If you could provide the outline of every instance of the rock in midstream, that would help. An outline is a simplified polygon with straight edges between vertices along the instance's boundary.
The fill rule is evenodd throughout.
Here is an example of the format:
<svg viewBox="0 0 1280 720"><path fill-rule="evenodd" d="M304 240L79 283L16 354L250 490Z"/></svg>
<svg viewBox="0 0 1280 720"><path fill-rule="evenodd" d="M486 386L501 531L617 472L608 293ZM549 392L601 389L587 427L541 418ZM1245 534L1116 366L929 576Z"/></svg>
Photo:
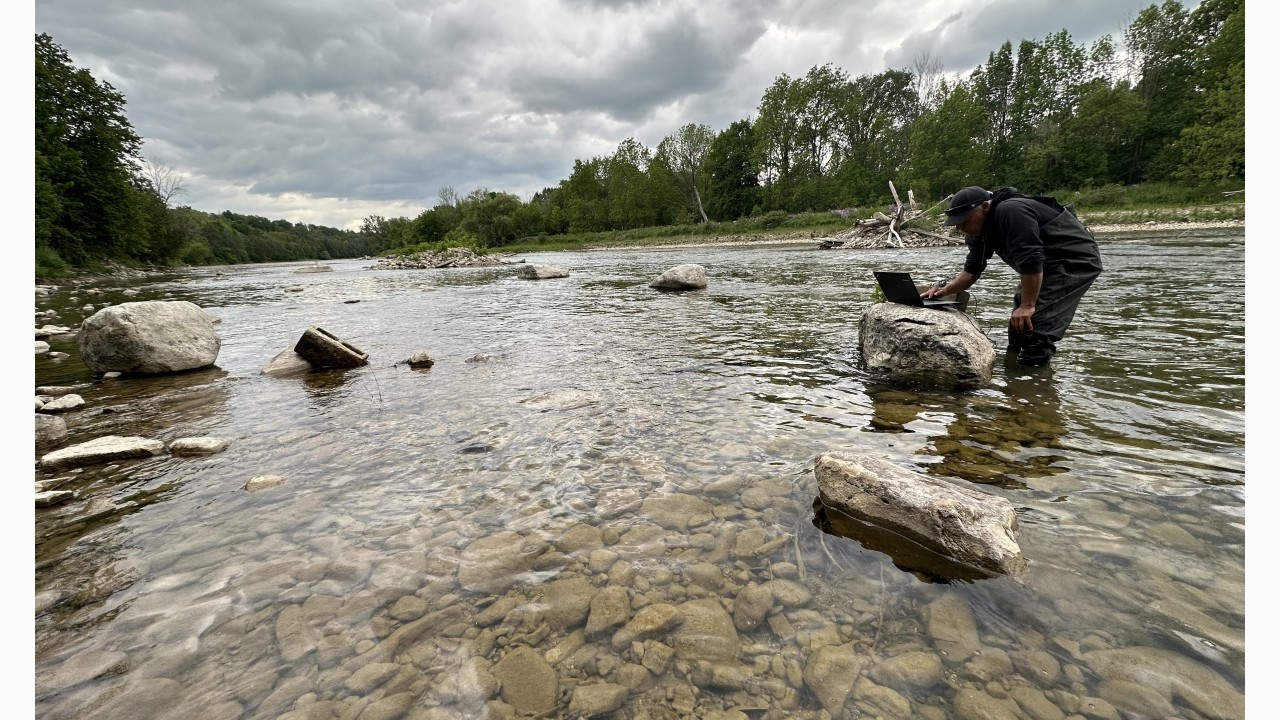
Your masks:
<svg viewBox="0 0 1280 720"><path fill-rule="evenodd" d="M974 615L968 605L958 593L949 592L923 608L927 627L927 633L947 664L960 664L965 662L982 648Z"/></svg>
<svg viewBox="0 0 1280 720"><path fill-rule="evenodd" d="M520 647L511 651L494 666L492 673L500 682L502 699L521 714L537 714L549 712L555 708L559 690L557 674L537 651L528 647Z"/></svg>

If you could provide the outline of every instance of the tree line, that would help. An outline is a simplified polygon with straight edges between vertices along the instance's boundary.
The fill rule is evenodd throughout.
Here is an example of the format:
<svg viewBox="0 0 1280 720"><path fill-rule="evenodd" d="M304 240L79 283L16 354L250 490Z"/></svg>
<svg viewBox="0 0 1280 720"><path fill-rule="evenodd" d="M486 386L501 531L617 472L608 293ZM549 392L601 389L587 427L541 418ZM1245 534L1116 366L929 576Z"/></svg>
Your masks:
<svg viewBox="0 0 1280 720"><path fill-rule="evenodd" d="M47 34L36 36L36 266L83 265L94 259L199 264L355 257L426 244L501 246L533 238L668 225L731 221L739 218L884 204L890 181L926 200L940 200L964 185L1014 185L1037 194L1162 182L1197 187L1244 180L1244 0L1205 0L1191 12L1174 0L1140 10L1116 40L1107 35L1088 46L1075 43L1066 30L1016 44L1007 41L966 77L948 77L930 55L917 56L912 67L853 77L831 64L812 67L802 78L779 75L763 93L754 117L738 120L721 130L688 123L651 148L629 137L612 154L575 160L568 177L528 198L481 187L461 196L451 187L442 188L436 205L413 218L366 217L358 232L173 206L181 188L164 166L140 158L140 142L124 114L124 97L75 66Z"/></svg>

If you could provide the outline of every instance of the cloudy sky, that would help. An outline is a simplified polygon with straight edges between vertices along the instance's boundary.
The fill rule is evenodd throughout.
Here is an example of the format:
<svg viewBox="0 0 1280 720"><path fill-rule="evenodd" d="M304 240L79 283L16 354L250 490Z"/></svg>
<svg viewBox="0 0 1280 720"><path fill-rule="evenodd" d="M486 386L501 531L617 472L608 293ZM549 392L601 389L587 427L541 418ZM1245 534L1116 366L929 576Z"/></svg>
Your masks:
<svg viewBox="0 0 1280 720"><path fill-rule="evenodd" d="M611 153L631 136L651 148L684 123L704 123L715 131L753 115L763 93L778 75L803 76L812 66L830 63L852 76L911 66L923 55L939 60L947 72L966 74L1005 40L1038 39L1065 28L1078 44L1109 34L1118 40L1122 29L1150 0L916 0L912 2L866 0L216 0L38 0L34 7L35 32L49 34L77 64L124 93L127 115L144 142L143 156L174 168L189 190L179 201L206 212L236 212L354 229L369 214L412 217L435 204L442 186L464 195L477 187L510 192L524 198L569 176L574 161Z"/></svg>

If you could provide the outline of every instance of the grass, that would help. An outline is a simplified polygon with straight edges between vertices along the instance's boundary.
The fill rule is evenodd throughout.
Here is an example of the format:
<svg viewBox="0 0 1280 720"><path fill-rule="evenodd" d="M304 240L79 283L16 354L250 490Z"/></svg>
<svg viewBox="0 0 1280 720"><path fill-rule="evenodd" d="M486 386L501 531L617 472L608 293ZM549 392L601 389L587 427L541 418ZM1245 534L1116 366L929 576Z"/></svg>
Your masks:
<svg viewBox="0 0 1280 720"><path fill-rule="evenodd" d="M731 238L735 240L767 240L801 235L807 232L826 235L848 229L861 215L858 209L850 209L847 217L833 212L817 212L790 214L777 211L760 216L733 221L639 228L628 230L569 234L523 238L513 243L491 248L490 251L513 252L527 252L588 249L628 246L657 246L679 244L695 241L712 241L719 238Z"/></svg>

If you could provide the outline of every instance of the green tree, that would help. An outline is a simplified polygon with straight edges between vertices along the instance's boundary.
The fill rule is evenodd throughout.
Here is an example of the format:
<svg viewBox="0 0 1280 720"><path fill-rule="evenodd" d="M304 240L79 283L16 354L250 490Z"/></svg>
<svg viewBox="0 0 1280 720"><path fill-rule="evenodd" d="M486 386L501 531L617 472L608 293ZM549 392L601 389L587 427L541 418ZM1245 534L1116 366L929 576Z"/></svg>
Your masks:
<svg viewBox="0 0 1280 720"><path fill-rule="evenodd" d="M983 142L988 136L988 123L986 109L980 100L967 85L962 84L949 94L936 111L926 112L915 122L909 142L909 155L911 164L910 187L921 191L925 197L942 198L965 186L987 184L987 178L983 173L985 152Z"/></svg>
<svg viewBox="0 0 1280 720"><path fill-rule="evenodd" d="M664 165L669 168L684 190L690 195L702 222L708 222L708 217L703 204L703 193L701 189L706 187L708 180L705 170L705 161L714 137L709 126L690 123L663 139L657 147L657 156Z"/></svg>
<svg viewBox="0 0 1280 720"><path fill-rule="evenodd" d="M146 257L147 249L140 200L136 195L134 168L139 158L140 141L124 113L125 98L108 83L96 81L87 70L74 67L66 51L45 34L35 36L35 152L37 241L75 265L99 258Z"/></svg>
<svg viewBox="0 0 1280 720"><path fill-rule="evenodd" d="M720 221L733 220L750 215L757 202L758 180L759 171L755 161L755 140L753 126L749 120L738 120L715 136L708 150L705 165L709 176L707 208L711 218Z"/></svg>

